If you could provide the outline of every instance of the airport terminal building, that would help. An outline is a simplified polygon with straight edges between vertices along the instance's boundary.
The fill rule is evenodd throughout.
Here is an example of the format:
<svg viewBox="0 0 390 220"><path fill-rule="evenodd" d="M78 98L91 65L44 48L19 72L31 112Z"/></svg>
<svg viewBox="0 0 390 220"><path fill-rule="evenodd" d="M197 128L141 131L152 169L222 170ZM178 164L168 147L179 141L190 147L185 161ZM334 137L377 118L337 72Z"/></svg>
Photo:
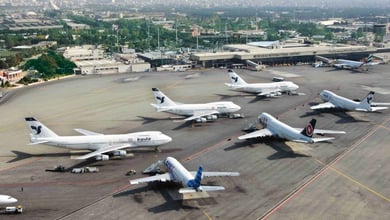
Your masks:
<svg viewBox="0 0 390 220"><path fill-rule="evenodd" d="M276 43L274 45L270 44L267 46L260 45L238 44L225 45L223 48L223 52L208 52L194 53L190 55L190 58L196 66L206 68L217 68L222 67L233 68L242 66L254 68L256 70L260 70L259 65L268 65L272 66L279 65L295 65L299 63L311 63L315 62L315 56L322 56L332 58L336 58L353 59L358 60L369 55L371 53L376 53L379 49L374 47L358 45L330 45L328 44L318 45L296 44L280 45Z"/></svg>

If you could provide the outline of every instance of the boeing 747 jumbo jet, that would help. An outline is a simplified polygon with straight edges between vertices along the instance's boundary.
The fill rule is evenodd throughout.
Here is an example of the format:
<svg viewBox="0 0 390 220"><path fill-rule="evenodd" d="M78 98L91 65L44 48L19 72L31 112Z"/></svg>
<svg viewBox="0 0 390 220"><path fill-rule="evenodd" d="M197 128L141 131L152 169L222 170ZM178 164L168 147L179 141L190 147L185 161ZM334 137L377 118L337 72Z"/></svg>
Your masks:
<svg viewBox="0 0 390 220"><path fill-rule="evenodd" d="M254 93L258 96L273 97L277 97L281 96L282 93L286 92L290 92L298 89L300 87L299 86L289 81L276 82L266 83L248 83L243 80L240 76L233 71L234 70L229 69L228 72L230 78L232 83L231 84L227 83L224 83L233 90L245 92L250 93Z"/></svg>
<svg viewBox="0 0 390 220"><path fill-rule="evenodd" d="M6 195L0 195L0 205L5 205L9 204L16 203L18 200L10 196Z"/></svg>
<svg viewBox="0 0 390 220"><path fill-rule="evenodd" d="M241 107L229 101L214 102L201 104L186 104L178 103L173 101L157 88L152 88L153 93L155 98L156 104L150 104L159 112L167 112L179 115L190 116L184 119L186 121L192 121L204 123L204 122L213 121L217 119L218 115L228 115L232 117L243 117L239 114L230 114L241 109Z"/></svg>
<svg viewBox="0 0 390 220"><path fill-rule="evenodd" d="M337 95L334 93L327 90L323 90L320 94L320 98L326 102L311 107L312 110L325 109L340 109L350 111L359 111L372 112L380 110L388 109L388 107L375 107L378 105L389 105L390 103L374 103L372 102L375 93L371 90L366 97L361 101L356 101Z"/></svg>
<svg viewBox="0 0 390 220"><path fill-rule="evenodd" d="M158 181L162 182L171 181L176 182L181 184L184 188L179 189L179 193L187 193L207 191L211 191L224 190L224 186L209 186L201 185L201 181L203 177L233 176L239 176L239 172L203 172L202 166L199 166L197 172L193 171L189 171L185 168L183 166L179 161L172 157L167 157L164 162L164 164L168 170L168 173L132 180L131 179L130 184L135 184L151 182Z"/></svg>
<svg viewBox="0 0 390 220"><path fill-rule="evenodd" d="M125 148L146 147L157 147L173 140L168 136L159 131L149 131L130 133L126 134L106 135L89 131L82 129L76 129L74 130L86 136L59 136L51 130L34 118L32 117L25 118L30 130L30 138L31 144L29 145L43 144L72 149L82 149L91 150L92 152L76 158L77 159L86 159L94 157L97 160L109 160L109 155L124 157L127 153Z"/></svg>
<svg viewBox="0 0 390 220"><path fill-rule="evenodd" d="M274 136L291 141L305 143L312 143L326 141L333 139L335 137L317 138L312 137L314 133L319 134L345 134L345 131L325 130L315 129L316 119L312 119L308 125L304 128L293 128L282 122L278 120L269 114L267 113L261 113L259 117L258 116L259 122L264 128L260 130L252 132L248 134L237 137L241 140L244 139L248 139L262 137L267 137Z"/></svg>

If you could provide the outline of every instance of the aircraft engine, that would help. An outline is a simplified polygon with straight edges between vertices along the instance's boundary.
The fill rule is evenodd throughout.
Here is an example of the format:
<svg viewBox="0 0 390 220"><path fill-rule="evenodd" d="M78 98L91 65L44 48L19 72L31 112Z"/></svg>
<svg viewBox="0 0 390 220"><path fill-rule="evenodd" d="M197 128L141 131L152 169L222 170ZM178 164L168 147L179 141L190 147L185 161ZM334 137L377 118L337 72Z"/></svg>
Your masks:
<svg viewBox="0 0 390 220"><path fill-rule="evenodd" d="M113 156L117 156L124 157L128 154L127 153L125 150L117 150L112 152Z"/></svg>
<svg viewBox="0 0 390 220"><path fill-rule="evenodd" d="M101 154L103 155L99 155L94 158L99 161L102 160L100 161L105 161L109 160L109 156L107 155Z"/></svg>
<svg viewBox="0 0 390 220"><path fill-rule="evenodd" d="M242 114L236 113L235 114L231 114L230 113L229 118L235 119L239 118L243 118L244 116Z"/></svg>
<svg viewBox="0 0 390 220"><path fill-rule="evenodd" d="M206 119L209 120L217 120L218 116L217 118L217 115L210 115L206 116Z"/></svg>
<svg viewBox="0 0 390 220"><path fill-rule="evenodd" d="M202 117L195 119L195 122L198 123L206 123L207 121L207 119L203 117Z"/></svg>

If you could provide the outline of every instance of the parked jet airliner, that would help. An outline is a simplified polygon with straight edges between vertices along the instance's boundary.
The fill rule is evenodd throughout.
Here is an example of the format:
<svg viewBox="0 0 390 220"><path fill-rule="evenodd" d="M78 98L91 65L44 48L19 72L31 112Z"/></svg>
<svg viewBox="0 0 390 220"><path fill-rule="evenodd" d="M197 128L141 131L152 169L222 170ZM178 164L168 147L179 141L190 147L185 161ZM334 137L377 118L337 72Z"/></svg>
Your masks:
<svg viewBox="0 0 390 220"><path fill-rule="evenodd" d="M326 102L313 106L311 106L311 109L315 110L322 109L328 109L332 108L345 110L350 111L361 111L372 112L380 110L388 109L388 107L380 107L382 106L377 107L377 105L386 105L390 103L372 103L372 101L374 97L375 92L371 91L368 94L362 101L356 101L337 95L334 93L327 90L323 90L320 94L321 99Z"/></svg>
<svg viewBox="0 0 390 220"><path fill-rule="evenodd" d="M324 63L335 67L339 69L359 69L363 70L368 71L368 67L380 64L379 62L372 62L372 57L374 57L370 54L364 61L358 61L343 59L338 59L334 60L330 59L320 56L316 56L316 59L321 60L313 65L316 68L324 65Z"/></svg>
<svg viewBox="0 0 390 220"><path fill-rule="evenodd" d="M18 200L10 196L6 195L0 195L0 205L5 205L9 204L16 203Z"/></svg>
<svg viewBox="0 0 390 220"><path fill-rule="evenodd" d="M250 93L254 93L258 96L273 97L277 97L281 96L282 93L286 92L290 92L298 89L300 87L299 86L289 81L274 82L268 83L248 83L242 79L239 75L234 72L233 70L229 69L228 72L229 76L231 80L231 84L227 83L224 84L226 85L232 89L232 90L239 91Z"/></svg>
<svg viewBox="0 0 390 220"><path fill-rule="evenodd" d="M202 166L199 166L197 172L193 171L189 171L178 161L172 157L167 157L164 162L164 164L168 170L168 173L155 175L155 176L146 177L133 180L130 181L130 184L135 184L151 182L158 181L162 182L171 181L176 182L181 184L184 188L179 189L179 193L189 193L194 192L209 191L224 190L224 186L209 186L201 185L201 181L203 177L231 176L239 176L239 172L203 172Z"/></svg>
<svg viewBox="0 0 390 220"><path fill-rule="evenodd" d="M312 137L314 133L319 134L344 134L344 131L326 130L315 129L316 119L312 119L308 125L304 128L293 128L271 116L270 114L264 112L258 117L260 125L261 123L264 128L238 137L238 139L248 139L262 137L273 136L288 140L290 141L306 143L312 143L331 140L335 137L317 138Z"/></svg>
<svg viewBox="0 0 390 220"><path fill-rule="evenodd" d="M130 133L126 134L106 135L89 131L82 129L76 129L74 130L86 136L59 136L39 121L32 117L26 117L25 119L30 130L30 138L31 144L29 145L43 144L72 149L84 149L91 150L92 152L76 158L77 159L86 159L94 157L97 160L109 160L109 155L125 157L127 153L125 148L146 147L157 147L171 141L173 139L159 131L149 131Z"/></svg>
<svg viewBox="0 0 390 220"><path fill-rule="evenodd" d="M204 122L216 120L218 116L216 115L231 115L235 117L242 117L238 114L230 114L241 109L241 107L229 101L214 102L201 104L186 104L178 103L173 101L157 88L152 88L153 93L155 98L156 104L150 104L159 112L167 112L179 115L190 116L183 120L188 121Z"/></svg>

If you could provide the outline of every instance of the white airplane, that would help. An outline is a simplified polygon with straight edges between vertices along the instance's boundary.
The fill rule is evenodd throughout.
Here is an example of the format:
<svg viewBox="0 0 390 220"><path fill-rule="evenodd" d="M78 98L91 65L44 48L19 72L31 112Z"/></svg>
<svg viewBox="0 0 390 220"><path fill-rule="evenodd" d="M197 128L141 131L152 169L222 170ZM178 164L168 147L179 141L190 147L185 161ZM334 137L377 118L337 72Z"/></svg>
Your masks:
<svg viewBox="0 0 390 220"><path fill-rule="evenodd" d="M224 83L233 90L238 91L257 94L257 96L274 97L279 97L282 93L286 92L290 92L298 89L300 87L299 86L289 81L274 82L268 83L248 83L243 80L240 76L233 71L234 70L229 69L228 72L230 78L232 83Z"/></svg>
<svg viewBox="0 0 390 220"><path fill-rule="evenodd" d="M241 107L237 105L230 101L213 102L209 103L199 104L188 104L178 103L173 101L157 88L152 88L156 104L150 104L159 112L167 112L179 115L190 116L184 119L186 121L192 121L204 123L205 122L216 120L219 117L216 115L229 115L232 117L241 117L241 114L230 114L241 109Z"/></svg>
<svg viewBox="0 0 390 220"><path fill-rule="evenodd" d="M0 195L0 205L5 205L15 203L18 201L17 199L7 195Z"/></svg>
<svg viewBox="0 0 390 220"><path fill-rule="evenodd" d="M380 110L388 109L388 107L377 107L377 105L389 105L390 103L373 103L372 101L374 97L375 92L371 91L368 94L362 101L356 101L337 95L334 93L327 90L323 90L320 94L321 99L326 102L313 106L311 106L311 109L315 110L322 109L329 109L333 108L337 109L341 109L349 111L361 111L372 112Z"/></svg>
<svg viewBox="0 0 390 220"><path fill-rule="evenodd" d="M361 61L357 61L344 59L340 59L332 60L324 57L318 56L315 57L320 60L320 61L313 64L314 67L318 67L323 66L325 62L329 65L333 66L340 69L358 69L365 70L367 71L369 66L372 66L380 64L379 62L372 62L373 55L372 57L371 53L367 58L365 58L363 62Z"/></svg>
<svg viewBox="0 0 390 220"><path fill-rule="evenodd" d="M201 181L203 177L231 176L239 176L239 172L203 172L202 166L199 166L197 172L193 171L189 171L185 168L183 166L179 161L172 157L167 157L164 162L164 163L169 173L160 174L153 176L131 180L129 184L135 184L151 182L159 181L162 182L171 181L176 182L181 184L184 188L179 189L179 193L186 193L206 191L211 191L224 190L224 186L209 186L201 185Z"/></svg>
<svg viewBox="0 0 390 220"><path fill-rule="evenodd" d="M92 152L76 158L77 159L86 159L94 157L97 160L109 160L109 155L124 157L127 153L125 148L146 147L158 147L169 142L173 139L159 131L147 131L124 134L106 135L89 131L82 129L74 129L74 130L86 136L59 136L51 130L34 118L32 117L26 117L25 119L30 130L30 145L43 144L64 148L73 149L82 149L91 150Z"/></svg>
<svg viewBox="0 0 390 220"><path fill-rule="evenodd" d="M372 62L372 55L370 54L363 62L361 61L357 61L342 59L338 59L337 58L336 63L332 64L337 68L346 69L356 69L360 68L361 69L366 68L367 71L368 69L368 67L371 66L377 65L380 63L378 62Z"/></svg>
<svg viewBox="0 0 390 220"><path fill-rule="evenodd" d="M262 137L267 137L274 136L291 141L305 143L312 143L331 140L335 137L317 138L312 138L313 134L345 134L345 131L325 130L315 129L316 119L312 119L308 125L304 128L293 128L271 116L270 114L264 112L259 115L258 119L260 124L262 124L264 128L238 137L239 140L248 139Z"/></svg>

